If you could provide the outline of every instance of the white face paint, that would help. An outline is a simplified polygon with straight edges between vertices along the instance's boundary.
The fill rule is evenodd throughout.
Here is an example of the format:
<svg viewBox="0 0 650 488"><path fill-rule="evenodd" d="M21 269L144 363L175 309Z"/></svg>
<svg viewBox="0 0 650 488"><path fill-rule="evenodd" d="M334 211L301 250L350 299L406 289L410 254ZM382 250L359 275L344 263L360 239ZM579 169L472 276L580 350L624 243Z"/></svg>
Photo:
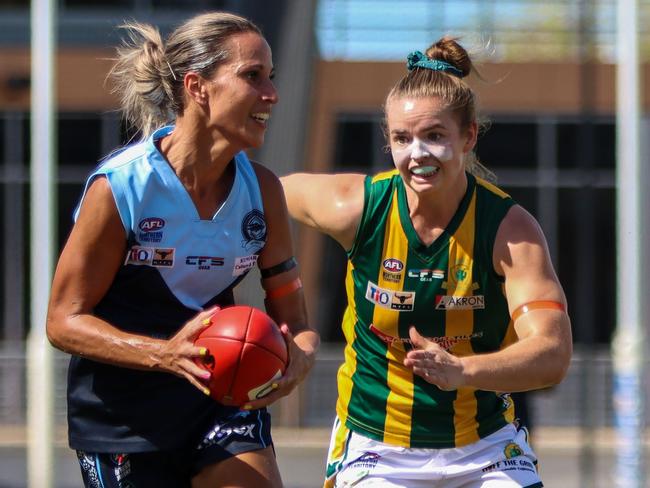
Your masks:
<svg viewBox="0 0 650 488"><path fill-rule="evenodd" d="M409 145L404 147L392 147L392 151L395 162L408 162L408 160L420 160L424 158L432 156L442 163L452 160L453 154L451 144L447 143L427 143L415 137Z"/></svg>

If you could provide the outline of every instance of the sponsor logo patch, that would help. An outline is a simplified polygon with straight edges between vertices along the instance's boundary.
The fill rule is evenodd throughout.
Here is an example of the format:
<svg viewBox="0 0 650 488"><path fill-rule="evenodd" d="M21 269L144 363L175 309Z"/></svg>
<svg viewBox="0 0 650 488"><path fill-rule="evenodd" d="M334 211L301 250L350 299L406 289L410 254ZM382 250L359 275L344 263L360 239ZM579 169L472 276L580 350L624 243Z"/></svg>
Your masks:
<svg viewBox="0 0 650 488"><path fill-rule="evenodd" d="M154 248L154 253L152 261L152 266L167 267L172 267L174 260L174 248Z"/></svg>
<svg viewBox="0 0 650 488"><path fill-rule="evenodd" d="M349 463L349 467L361 468L374 469L381 457L381 455L377 453L373 452L365 452L364 454Z"/></svg>
<svg viewBox="0 0 650 488"><path fill-rule="evenodd" d="M124 264L153 266L156 267L173 267L175 248L155 248L139 246L132 246L127 253L127 254Z"/></svg>
<svg viewBox="0 0 650 488"><path fill-rule="evenodd" d="M368 282L366 294L366 299L377 305L384 307L389 308L392 298L392 291L386 290L380 288L372 282Z"/></svg>
<svg viewBox="0 0 650 488"><path fill-rule="evenodd" d="M161 230L165 225L164 219L156 217L150 217L141 220L138 225L138 228L142 231L146 233Z"/></svg>
<svg viewBox="0 0 650 488"><path fill-rule="evenodd" d="M157 217L149 217L139 221L138 227L139 231L138 236L139 241L144 242L159 242L162 240L163 234L162 230L165 225L164 219Z"/></svg>
<svg viewBox="0 0 650 488"><path fill-rule="evenodd" d="M404 265L403 264L400 260L393 258L388 258L383 261L383 265L384 269L390 272L397 273L398 273L403 270Z"/></svg>
<svg viewBox="0 0 650 488"><path fill-rule="evenodd" d="M386 258L382 264L383 268L382 275L384 280L397 283L401 281L402 275L401 271L402 271L404 267L403 263L399 260L395 258Z"/></svg>
<svg viewBox="0 0 650 488"><path fill-rule="evenodd" d="M202 256L187 256L185 261L186 265L192 266L196 266L200 270L209 270L215 267L220 267L224 265L224 257Z"/></svg>
<svg viewBox="0 0 650 488"><path fill-rule="evenodd" d="M422 282L430 282L434 279L444 279L445 273L443 270L435 269L409 269L408 272L408 277L418 279Z"/></svg>
<svg viewBox="0 0 650 488"><path fill-rule="evenodd" d="M428 340L436 343L445 350L450 350L455 345L461 342L464 342L479 338L483 336L483 332L476 332L471 334L454 336L430 337L424 337ZM385 333L378 328L374 324L370 324L369 328L371 332L388 345L391 345L397 342L404 344L411 344L410 338L399 337L395 337Z"/></svg>
<svg viewBox="0 0 650 488"><path fill-rule="evenodd" d="M248 255L250 256L236 257L234 263L232 276L240 276L246 273L256 265L258 257L258 255Z"/></svg>
<svg viewBox="0 0 650 488"><path fill-rule="evenodd" d="M466 310L485 309L485 300L483 295L467 296L437 295L436 298L436 303L435 310Z"/></svg>
<svg viewBox="0 0 650 488"><path fill-rule="evenodd" d="M393 293L393 298L391 304L391 309L402 311L412 311L414 306L415 292L397 292L397 291Z"/></svg>
<svg viewBox="0 0 650 488"><path fill-rule="evenodd" d="M238 436L246 438L255 439L254 432L257 425L256 423L252 423L248 424L236 425L220 424L216 425L206 436L198 447L199 450L203 449L220 442L232 436Z"/></svg>
<svg viewBox="0 0 650 488"><path fill-rule="evenodd" d="M397 311L412 311L414 307L415 297L415 292L405 291L395 291L382 288L371 282L368 282L365 298L373 303L381 307Z"/></svg>

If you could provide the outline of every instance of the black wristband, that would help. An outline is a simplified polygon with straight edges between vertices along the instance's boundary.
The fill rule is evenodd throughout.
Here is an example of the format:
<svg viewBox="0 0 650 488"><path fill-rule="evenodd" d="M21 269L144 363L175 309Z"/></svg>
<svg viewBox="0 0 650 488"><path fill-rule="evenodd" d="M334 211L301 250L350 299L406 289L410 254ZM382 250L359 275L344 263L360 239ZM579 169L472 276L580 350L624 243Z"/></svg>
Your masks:
<svg viewBox="0 0 650 488"><path fill-rule="evenodd" d="M290 270L296 267L297 263L296 259L293 256L288 259L276 265L269 268L264 269L260 269L261 276L264 280L274 276Z"/></svg>

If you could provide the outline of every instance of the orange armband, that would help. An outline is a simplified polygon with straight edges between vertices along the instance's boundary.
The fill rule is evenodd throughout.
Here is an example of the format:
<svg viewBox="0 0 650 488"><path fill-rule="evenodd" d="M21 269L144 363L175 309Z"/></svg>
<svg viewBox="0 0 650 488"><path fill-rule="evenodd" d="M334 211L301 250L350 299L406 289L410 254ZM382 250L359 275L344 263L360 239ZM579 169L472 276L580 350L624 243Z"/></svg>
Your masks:
<svg viewBox="0 0 650 488"><path fill-rule="evenodd" d="M533 301L523 304L513 311L512 316L512 321L514 322L520 317L524 314L532 310L545 309L559 310L565 312L566 312L566 307L561 302L542 300L537 301Z"/></svg>
<svg viewBox="0 0 650 488"><path fill-rule="evenodd" d="M284 285L282 285L274 289L268 290L266 292L266 299L274 299L282 297L287 295L303 287L300 278L297 278L292 281Z"/></svg>

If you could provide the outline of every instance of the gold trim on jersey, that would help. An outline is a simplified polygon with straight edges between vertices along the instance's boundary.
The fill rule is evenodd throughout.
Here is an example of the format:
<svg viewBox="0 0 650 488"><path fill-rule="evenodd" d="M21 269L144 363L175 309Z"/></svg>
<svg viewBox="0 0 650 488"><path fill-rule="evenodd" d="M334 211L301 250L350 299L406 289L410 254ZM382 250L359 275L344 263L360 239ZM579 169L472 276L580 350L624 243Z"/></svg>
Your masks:
<svg viewBox="0 0 650 488"><path fill-rule="evenodd" d="M465 216L455 233L450 237L447 291L448 295L465 297L473 295L473 278L472 273L474 259L476 192L474 192ZM462 446L479 440L478 425L476 421L477 405L474 388L464 387L457 390L457 396L454 402L454 412L455 444ZM471 336L474 328L473 309L450 309L446 311L445 336L449 337L460 336ZM460 341L451 348L450 352L459 357L466 356L473 354L472 346L470 341Z"/></svg>
<svg viewBox="0 0 650 488"><path fill-rule="evenodd" d="M372 183L373 184L379 181L392 178L398 172L396 168L391 170L385 171L377 174L373 176L371 181Z"/></svg>
<svg viewBox="0 0 650 488"><path fill-rule="evenodd" d="M351 397L354 384L352 378L356 370L357 364L356 352L352 346L356 339L355 325L357 320L356 303L354 297L354 282L353 275L354 267L351 261L348 261L347 271L345 284L348 304L342 322L342 328L346 342L344 353L344 361L339 369L337 377L338 387L337 414L343 425L345 425L348 415L348 408Z"/></svg>
<svg viewBox="0 0 650 488"><path fill-rule="evenodd" d="M406 353L403 343L395 341L387 348L386 357L388 362L387 375L387 384L389 391L386 403L386 412L384 428L384 442L404 446L410 446L411 415L414 397L414 383L412 371L403 365ZM384 237L384 246L382 252L382 264L377 281L378 288L399 292L403 290L408 252L408 240L401 224L398 206L398 193L394 190ZM396 310L375 306L373 313L373 325L382 332L392 337L399 337L399 319L400 313ZM391 272L387 273L383 265L383 261L392 259L400 261L404 268L398 273Z"/></svg>
<svg viewBox="0 0 650 488"><path fill-rule="evenodd" d="M477 177L476 178L476 182L487 189L491 192L497 195L501 198L507 198L510 196L509 195L499 188L493 184L481 178Z"/></svg>

